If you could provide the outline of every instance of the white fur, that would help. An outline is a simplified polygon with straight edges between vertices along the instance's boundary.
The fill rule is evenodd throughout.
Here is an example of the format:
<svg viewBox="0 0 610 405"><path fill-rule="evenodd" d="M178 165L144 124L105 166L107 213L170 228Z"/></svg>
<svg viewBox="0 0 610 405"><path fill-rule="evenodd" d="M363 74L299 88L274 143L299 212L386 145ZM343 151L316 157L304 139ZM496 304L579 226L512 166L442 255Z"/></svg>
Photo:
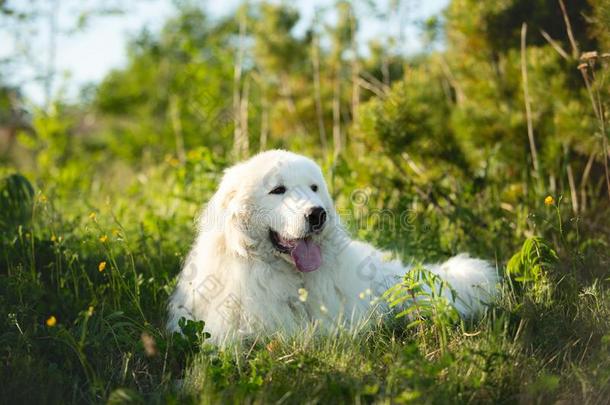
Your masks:
<svg viewBox="0 0 610 405"><path fill-rule="evenodd" d="M169 302L168 330L177 330L180 317L203 320L213 342L223 344L258 334L270 335L276 332L295 334L314 322L321 332L340 326L355 325L386 311L387 307L376 300L386 289L396 283L409 269L397 261L384 261L384 254L367 244L351 240L343 229L335 211L320 169L311 159L285 151L275 150L262 153L227 170L218 189L199 219L198 236L179 276L176 289ZM457 293L456 308L465 317L476 315L484 309L484 301L492 300L496 293L496 272L487 262L459 254L443 264L426 267L448 282ZM322 206L328 213L327 223L321 233L311 237L322 247L322 265L318 270L308 273L298 272L289 255L279 253L273 246L269 237L270 228L289 238L303 237L307 231L306 214L313 206ZM286 185L287 191L284 195L268 194L278 184ZM316 193L310 188L313 184L319 186Z"/></svg>

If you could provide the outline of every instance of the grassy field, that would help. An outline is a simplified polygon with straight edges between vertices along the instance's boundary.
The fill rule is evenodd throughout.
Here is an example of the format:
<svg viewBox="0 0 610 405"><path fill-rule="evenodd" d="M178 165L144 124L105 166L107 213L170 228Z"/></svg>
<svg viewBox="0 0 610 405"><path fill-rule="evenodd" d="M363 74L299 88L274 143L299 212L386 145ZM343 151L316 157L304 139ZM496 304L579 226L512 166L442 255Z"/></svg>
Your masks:
<svg viewBox="0 0 610 405"><path fill-rule="evenodd" d="M610 298L606 290L608 253L604 240L572 241L577 225L564 218L561 201L542 200L534 207L526 207L548 238L532 238L509 254L501 257L482 256L495 261L504 279L502 300L477 322L452 322L445 311L430 310L414 323L391 318L369 330L343 332L332 338L314 338L308 330L298 337L277 336L246 342L244 346L220 350L206 344L200 325L189 324L184 336L169 336L163 329L166 302L183 258L193 238L193 219L203 202L213 191L223 164L201 149L191 152L184 167L173 160L135 172L100 160L85 166L66 167L38 178L7 174L2 183L2 253L0 277L1 345L0 397L3 403L28 402L109 402L113 403L160 402L290 402L545 403L605 403L610 395ZM459 235L470 231L451 224L442 213L422 212L414 216L410 232L381 230L373 224L352 232L399 253L406 259L437 259L452 245L481 254L488 242L484 233L460 240ZM337 190L339 208L357 218L362 209L346 191ZM510 240L495 252L512 249ZM366 204L376 205L373 193Z"/></svg>

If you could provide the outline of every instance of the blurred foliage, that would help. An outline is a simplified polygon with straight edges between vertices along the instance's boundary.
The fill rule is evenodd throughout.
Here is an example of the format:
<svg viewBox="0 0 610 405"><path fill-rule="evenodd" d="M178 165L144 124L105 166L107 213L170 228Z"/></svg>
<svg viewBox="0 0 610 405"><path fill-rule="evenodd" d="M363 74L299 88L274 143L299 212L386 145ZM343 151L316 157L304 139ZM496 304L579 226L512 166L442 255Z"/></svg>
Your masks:
<svg viewBox="0 0 610 405"><path fill-rule="evenodd" d="M175 12L158 32L144 30L130 40L126 66L116 69L74 103L57 96L43 107L31 107L19 88L8 84L13 69L0 64L0 310L0 397L1 402L309 402L565 402L604 403L610 395L610 295L610 215L608 169L608 55L610 44L610 3L606 1L506 0L494 2L452 0L443 14L421 24L425 53L407 56L399 50L405 38L392 33L364 45L358 35L365 19L377 19L386 26L400 22L405 3L341 2L316 10L315 18L307 22L287 3L245 2L230 16L214 19L194 1L175 1ZM394 319L356 337L346 334L330 339L261 339L244 350L221 350L207 346L204 323L184 323L185 335L174 336L164 331L165 306L184 255L194 237L193 219L215 189L224 169L241 158L277 146L314 157L323 167L338 210L353 235L396 253L406 261L440 260L464 250L492 261L505 276L504 297L481 322L458 322L446 302L431 300L426 313L410 325ZM9 1L0 1L0 20L12 22L11 29L45 23L35 16L49 11L36 1L23 13ZM421 287L425 273L416 273L404 283L413 290ZM94 10L114 10L112 1ZM534 149L527 136L529 119Z"/></svg>
<svg viewBox="0 0 610 405"><path fill-rule="evenodd" d="M27 179L21 175L17 174L13 174L4 178L0 186L0 228L5 232L10 232L20 225L25 226L30 222L32 216L34 189Z"/></svg>

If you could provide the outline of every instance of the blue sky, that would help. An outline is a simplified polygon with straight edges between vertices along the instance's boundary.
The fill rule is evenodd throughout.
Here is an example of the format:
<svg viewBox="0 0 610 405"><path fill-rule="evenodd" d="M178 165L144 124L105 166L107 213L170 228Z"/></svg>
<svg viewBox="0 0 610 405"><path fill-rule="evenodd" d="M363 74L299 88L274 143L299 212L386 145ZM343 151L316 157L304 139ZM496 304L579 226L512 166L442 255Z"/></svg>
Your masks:
<svg viewBox="0 0 610 405"><path fill-rule="evenodd" d="M117 16L99 17L93 20L86 29L70 34L58 36L55 68L58 74L54 84L54 91L62 89L67 98L74 97L83 84L99 82L111 69L123 66L126 61L126 43L145 26L154 31L160 29L165 21L175 11L171 0L142 0L135 2L131 2L126 13ZM447 5L448 0L404 0L406 12L403 19L405 43L401 45L404 52L416 52L422 49L418 38L418 32L413 22L424 19L441 11ZM387 34L396 34L399 24L397 16L386 23L361 15L361 42L365 43L372 38L382 40ZM34 67L22 66L9 80L22 83L26 96L36 104L43 102L43 90L40 84L29 79L38 73ZM304 30L312 19L317 8L331 8L334 0L298 0L294 3L299 10L303 19L297 29ZM231 15L241 0L223 0L204 3L212 16L217 17ZM32 45L40 62L45 63L49 47L47 30L40 28L41 32L31 37ZM0 27L0 58L9 56L18 46L15 40ZM60 25L72 25L74 21L73 2L57 1L60 6L58 14ZM389 0L379 0L376 2L385 8Z"/></svg>

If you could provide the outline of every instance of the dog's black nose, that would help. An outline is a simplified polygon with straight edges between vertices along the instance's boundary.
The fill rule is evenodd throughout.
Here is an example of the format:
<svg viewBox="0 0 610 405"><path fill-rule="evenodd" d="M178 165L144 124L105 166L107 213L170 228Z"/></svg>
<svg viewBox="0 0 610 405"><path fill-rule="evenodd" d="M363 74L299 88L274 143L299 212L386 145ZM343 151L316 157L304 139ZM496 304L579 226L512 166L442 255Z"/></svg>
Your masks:
<svg viewBox="0 0 610 405"><path fill-rule="evenodd" d="M321 207L314 207L311 211L307 218L311 232L316 232L320 231L323 227L326 220L326 211Z"/></svg>

